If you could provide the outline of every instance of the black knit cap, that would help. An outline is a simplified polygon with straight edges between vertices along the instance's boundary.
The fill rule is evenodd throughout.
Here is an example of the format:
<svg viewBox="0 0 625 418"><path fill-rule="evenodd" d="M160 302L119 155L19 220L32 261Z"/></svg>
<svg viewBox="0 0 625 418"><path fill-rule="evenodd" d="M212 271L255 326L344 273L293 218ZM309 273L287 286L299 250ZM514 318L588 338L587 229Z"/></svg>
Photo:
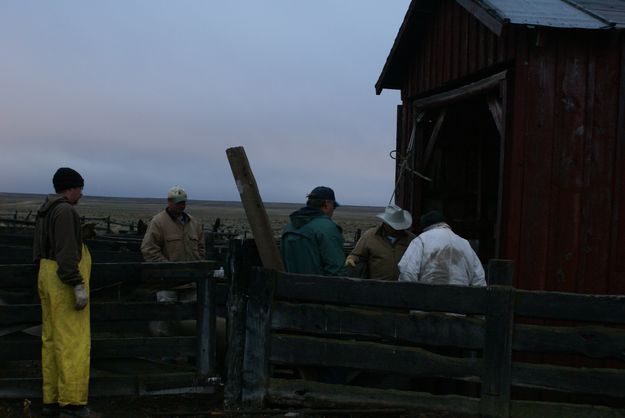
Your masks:
<svg viewBox="0 0 625 418"><path fill-rule="evenodd" d="M82 176L76 171L68 167L60 167L56 172L53 177L53 183L55 192L59 193L65 190L77 187L84 187L84 180Z"/></svg>
<svg viewBox="0 0 625 418"><path fill-rule="evenodd" d="M420 224L421 228L426 228L437 223L445 222L444 216L441 212L437 210L433 210L421 216L420 220Z"/></svg>

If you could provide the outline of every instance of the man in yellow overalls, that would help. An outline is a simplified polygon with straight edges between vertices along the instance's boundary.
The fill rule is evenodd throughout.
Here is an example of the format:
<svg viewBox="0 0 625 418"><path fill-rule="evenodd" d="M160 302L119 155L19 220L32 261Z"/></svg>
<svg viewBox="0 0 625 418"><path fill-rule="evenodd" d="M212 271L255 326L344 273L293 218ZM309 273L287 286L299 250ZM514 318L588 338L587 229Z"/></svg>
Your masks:
<svg viewBox="0 0 625 418"><path fill-rule="evenodd" d="M52 180L56 194L49 195L38 211L33 246L35 262L39 264L38 286L42 309L42 354L43 400L42 415L66 417L100 417L87 407L90 361L90 343L89 282L91 267L91 257L87 248L83 243L79 216L74 207L82 196L84 181L81 175L71 168L64 167L57 170Z"/></svg>

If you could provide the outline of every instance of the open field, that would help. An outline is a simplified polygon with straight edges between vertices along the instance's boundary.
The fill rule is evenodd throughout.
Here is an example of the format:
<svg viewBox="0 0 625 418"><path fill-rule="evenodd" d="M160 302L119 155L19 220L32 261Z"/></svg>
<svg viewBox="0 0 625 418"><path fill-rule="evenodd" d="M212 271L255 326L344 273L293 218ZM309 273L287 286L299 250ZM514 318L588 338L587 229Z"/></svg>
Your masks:
<svg viewBox="0 0 625 418"><path fill-rule="evenodd" d="M80 200L77 209L81 216L92 217L105 217L110 216L114 221L136 223L141 218L145 223L155 214L164 208L166 204L165 199L147 198L126 198L85 196ZM188 200L187 212L201 220L206 227L210 227L219 217L223 231L250 236L250 228L240 202ZM374 215L384 210L380 207L358 206L341 206L335 211L334 220L343 228L346 241L352 241L357 229L365 230L380 223ZM0 217L13 217L16 212L19 219L27 218L32 220L38 208L44 200L45 195L32 194L0 193ZM282 228L288 220L289 214L303 205L290 203L264 203L275 237L280 236Z"/></svg>

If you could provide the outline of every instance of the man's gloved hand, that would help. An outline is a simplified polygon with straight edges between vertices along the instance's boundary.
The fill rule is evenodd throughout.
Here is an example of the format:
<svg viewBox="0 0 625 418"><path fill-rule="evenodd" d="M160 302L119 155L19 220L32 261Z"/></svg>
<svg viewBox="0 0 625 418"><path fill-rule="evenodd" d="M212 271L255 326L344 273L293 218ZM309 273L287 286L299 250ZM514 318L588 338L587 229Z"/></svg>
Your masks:
<svg viewBox="0 0 625 418"><path fill-rule="evenodd" d="M88 302L88 296L86 288L83 284L74 285L75 304L74 306L76 310L82 310L87 306Z"/></svg>
<svg viewBox="0 0 625 418"><path fill-rule="evenodd" d="M345 262L345 267L349 267L354 268L356 267L356 263L354 259L350 257L348 257Z"/></svg>

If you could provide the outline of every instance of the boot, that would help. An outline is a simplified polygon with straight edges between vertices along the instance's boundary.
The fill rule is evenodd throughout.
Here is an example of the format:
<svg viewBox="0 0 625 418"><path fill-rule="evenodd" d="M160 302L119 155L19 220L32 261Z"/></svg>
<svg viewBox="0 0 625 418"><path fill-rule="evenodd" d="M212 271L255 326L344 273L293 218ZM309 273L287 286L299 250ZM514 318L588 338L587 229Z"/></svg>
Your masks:
<svg viewBox="0 0 625 418"><path fill-rule="evenodd" d="M43 404L41 410L41 416L44 417L58 417L60 412L59 406L56 402L51 404Z"/></svg>
<svg viewBox="0 0 625 418"><path fill-rule="evenodd" d="M68 405L59 408L60 412L59 418L101 418L102 415L90 409L84 405Z"/></svg>

